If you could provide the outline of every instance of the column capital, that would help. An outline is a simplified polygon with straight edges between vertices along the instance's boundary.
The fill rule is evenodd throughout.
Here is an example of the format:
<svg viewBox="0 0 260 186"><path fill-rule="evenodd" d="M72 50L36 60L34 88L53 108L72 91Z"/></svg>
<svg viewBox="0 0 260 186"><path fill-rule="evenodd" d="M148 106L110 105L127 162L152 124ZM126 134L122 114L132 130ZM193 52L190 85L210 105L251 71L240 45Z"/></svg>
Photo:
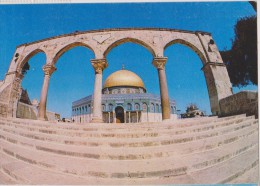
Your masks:
<svg viewBox="0 0 260 186"><path fill-rule="evenodd" d="M155 57L153 60L152 64L159 70L165 69L164 68L168 58L166 57Z"/></svg>
<svg viewBox="0 0 260 186"><path fill-rule="evenodd" d="M43 69L45 75L51 76L54 71L56 71L57 68L53 65L47 64L45 65L44 65L42 69Z"/></svg>
<svg viewBox="0 0 260 186"><path fill-rule="evenodd" d="M91 63L95 71L95 73L100 74L101 74L104 69L108 66L107 60L104 58L102 59L93 59L92 58Z"/></svg>

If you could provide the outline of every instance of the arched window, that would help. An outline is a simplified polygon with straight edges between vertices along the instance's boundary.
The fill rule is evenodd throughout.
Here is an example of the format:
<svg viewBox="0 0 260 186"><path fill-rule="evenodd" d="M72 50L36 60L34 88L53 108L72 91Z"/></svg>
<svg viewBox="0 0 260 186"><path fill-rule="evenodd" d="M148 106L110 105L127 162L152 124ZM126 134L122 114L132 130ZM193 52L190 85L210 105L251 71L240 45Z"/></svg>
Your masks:
<svg viewBox="0 0 260 186"><path fill-rule="evenodd" d="M127 105L127 110L130 111L132 110L132 105L133 104L129 103Z"/></svg>
<svg viewBox="0 0 260 186"><path fill-rule="evenodd" d="M86 105L85 108L85 112L89 111L88 110Z"/></svg>
<svg viewBox="0 0 260 186"><path fill-rule="evenodd" d="M156 112L159 113L159 104L156 104Z"/></svg>
<svg viewBox="0 0 260 186"><path fill-rule="evenodd" d="M106 109L106 107L103 103L102 105L102 111L105 111Z"/></svg>
<svg viewBox="0 0 260 186"><path fill-rule="evenodd" d="M155 106L152 102L151 104L150 111L153 112L155 111Z"/></svg>
<svg viewBox="0 0 260 186"><path fill-rule="evenodd" d="M143 111L147 111L147 104L145 103L144 102L142 106L143 110Z"/></svg>
<svg viewBox="0 0 260 186"><path fill-rule="evenodd" d="M135 110L140 110L140 105L137 103L135 103Z"/></svg>
<svg viewBox="0 0 260 186"><path fill-rule="evenodd" d="M109 111L113 111L113 104L110 103L109 106Z"/></svg>
<svg viewBox="0 0 260 186"><path fill-rule="evenodd" d="M124 88L121 89L121 94L126 94L126 89Z"/></svg>
<svg viewBox="0 0 260 186"><path fill-rule="evenodd" d="M118 94L118 90L117 89L113 89L115 90L112 90L112 94Z"/></svg>
<svg viewBox="0 0 260 186"><path fill-rule="evenodd" d="M136 93L135 89L130 89L130 93Z"/></svg>

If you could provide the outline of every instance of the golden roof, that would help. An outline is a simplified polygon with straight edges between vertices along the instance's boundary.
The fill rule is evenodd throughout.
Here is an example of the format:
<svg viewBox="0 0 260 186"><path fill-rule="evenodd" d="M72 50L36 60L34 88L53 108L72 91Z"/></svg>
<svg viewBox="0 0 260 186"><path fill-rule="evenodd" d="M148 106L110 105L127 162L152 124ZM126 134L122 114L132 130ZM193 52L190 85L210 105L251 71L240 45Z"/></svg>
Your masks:
<svg viewBox="0 0 260 186"><path fill-rule="evenodd" d="M108 88L118 86L128 86L144 88L145 89L144 83L143 82L141 78L136 74L130 71L126 70L122 69L124 70L120 70L113 73L106 79L104 84L104 88Z"/></svg>

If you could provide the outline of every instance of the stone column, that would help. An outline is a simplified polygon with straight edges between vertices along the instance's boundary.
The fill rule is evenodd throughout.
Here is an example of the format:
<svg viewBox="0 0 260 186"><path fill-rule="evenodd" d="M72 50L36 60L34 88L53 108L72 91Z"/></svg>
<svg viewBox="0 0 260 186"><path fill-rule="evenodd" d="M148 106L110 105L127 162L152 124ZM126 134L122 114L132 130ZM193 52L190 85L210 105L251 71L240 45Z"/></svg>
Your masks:
<svg viewBox="0 0 260 186"><path fill-rule="evenodd" d="M131 123L130 116L130 110L128 113L128 123Z"/></svg>
<svg viewBox="0 0 260 186"><path fill-rule="evenodd" d="M124 123L126 123L126 111L124 111Z"/></svg>
<svg viewBox="0 0 260 186"><path fill-rule="evenodd" d="M38 119L41 120L45 120L47 119L46 112L47 97L49 84L50 77L52 74L56 69L54 65L46 64L47 65L43 66L44 75L44 79L41 94L39 108L38 115Z"/></svg>
<svg viewBox="0 0 260 186"><path fill-rule="evenodd" d="M94 59L90 61L95 71L95 82L94 87L93 104L93 116L91 122L94 123L101 123L103 122L102 117L102 79L102 73L104 69L108 66L106 59Z"/></svg>
<svg viewBox="0 0 260 186"><path fill-rule="evenodd" d="M108 112L109 119L108 117L109 124L110 122L110 112Z"/></svg>
<svg viewBox="0 0 260 186"><path fill-rule="evenodd" d="M162 120L165 120L170 119L170 104L169 100L168 91L166 75L165 70L165 66L167 59L166 57L156 57L155 59L154 57L152 64L157 68L158 72L159 79L160 91L161 100L162 110Z"/></svg>
<svg viewBox="0 0 260 186"><path fill-rule="evenodd" d="M137 120L136 120L138 124L139 120L139 116L138 111L136 111L137 115Z"/></svg>
<svg viewBox="0 0 260 186"><path fill-rule="evenodd" d="M116 123L116 115L114 111L113 112L113 123Z"/></svg>

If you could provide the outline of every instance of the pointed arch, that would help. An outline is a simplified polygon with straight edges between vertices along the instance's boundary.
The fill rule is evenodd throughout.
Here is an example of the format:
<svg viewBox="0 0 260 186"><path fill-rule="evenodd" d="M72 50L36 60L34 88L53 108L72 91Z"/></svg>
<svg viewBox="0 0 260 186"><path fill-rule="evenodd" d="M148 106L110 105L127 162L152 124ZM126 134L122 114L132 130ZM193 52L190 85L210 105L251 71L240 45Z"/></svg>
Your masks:
<svg viewBox="0 0 260 186"><path fill-rule="evenodd" d="M155 56L155 52L153 48L145 42L135 38L125 37L127 38L120 39L112 43L105 51L103 55L104 55L105 58L109 52L114 48L120 45L128 42L133 43L140 45L144 47L154 56Z"/></svg>
<svg viewBox="0 0 260 186"><path fill-rule="evenodd" d="M60 49L55 55L53 59L52 64L54 64L55 65L58 60L64 53L73 48L80 46L84 47L90 50L94 53L94 56L96 56L94 50L88 45L82 42L75 42L71 43Z"/></svg>
<svg viewBox="0 0 260 186"><path fill-rule="evenodd" d="M24 58L19 64L17 67L17 70L20 71L21 71L26 63L34 56L39 53L44 53L47 60L47 56L45 52L45 51L42 50L38 48L32 51L26 56Z"/></svg>
<svg viewBox="0 0 260 186"><path fill-rule="evenodd" d="M185 40L181 39L176 39L174 40L173 40L167 43L164 48L164 52L169 46L176 44L180 44L188 47L194 51L199 57L201 60L203 64L203 65L207 63L207 59L206 57L201 50L196 47L196 46L189 42Z"/></svg>

